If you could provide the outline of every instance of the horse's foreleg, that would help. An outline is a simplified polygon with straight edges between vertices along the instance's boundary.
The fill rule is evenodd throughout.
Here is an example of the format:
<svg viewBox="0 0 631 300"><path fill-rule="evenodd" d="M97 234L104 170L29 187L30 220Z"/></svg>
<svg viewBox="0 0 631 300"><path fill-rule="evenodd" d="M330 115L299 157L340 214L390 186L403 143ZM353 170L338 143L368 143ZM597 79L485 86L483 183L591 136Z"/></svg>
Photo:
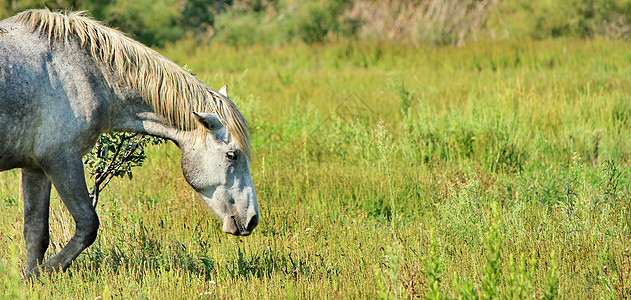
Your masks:
<svg viewBox="0 0 631 300"><path fill-rule="evenodd" d="M58 271L67 269L71 263L82 251L93 243L96 238L99 225L99 220L90 198L86 185L83 166L80 155L68 155L46 165L45 170L66 207L74 219L76 225L76 229L75 233L70 240L59 253L47 261L42 265L47 269L52 269Z"/></svg>
<svg viewBox="0 0 631 300"><path fill-rule="evenodd" d="M38 271L37 267L42 263L44 256L49 244L49 207L51 186L51 182L42 170L36 169L22 169L22 191L24 202L24 234L27 250L27 279L32 275L36 275Z"/></svg>

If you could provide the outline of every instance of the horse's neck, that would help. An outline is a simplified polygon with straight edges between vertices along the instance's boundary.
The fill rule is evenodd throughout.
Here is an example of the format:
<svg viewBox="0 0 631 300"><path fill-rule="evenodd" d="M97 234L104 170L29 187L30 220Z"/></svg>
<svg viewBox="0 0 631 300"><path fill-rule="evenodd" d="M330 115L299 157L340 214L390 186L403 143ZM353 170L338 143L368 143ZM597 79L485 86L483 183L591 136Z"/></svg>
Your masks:
<svg viewBox="0 0 631 300"><path fill-rule="evenodd" d="M131 132L155 136L180 142L185 133L178 129L154 111L153 105L142 99L140 93L127 86L119 76L109 68L101 68L104 81L108 83L110 99L105 101L112 101L106 106L110 107L110 118L108 126L108 130L112 131Z"/></svg>
<svg viewBox="0 0 631 300"><path fill-rule="evenodd" d="M167 121L154 112L151 105L134 97L136 99L130 99L120 98L114 99L115 113L111 123L112 131L118 131L131 132L155 136L179 142L185 133L173 126Z"/></svg>

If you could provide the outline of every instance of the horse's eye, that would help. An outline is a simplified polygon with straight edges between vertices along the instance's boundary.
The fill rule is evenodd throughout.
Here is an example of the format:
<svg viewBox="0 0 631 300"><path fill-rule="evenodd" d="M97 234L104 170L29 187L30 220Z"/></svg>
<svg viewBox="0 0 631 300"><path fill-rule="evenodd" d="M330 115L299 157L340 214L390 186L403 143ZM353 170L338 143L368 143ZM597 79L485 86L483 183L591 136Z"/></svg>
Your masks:
<svg viewBox="0 0 631 300"><path fill-rule="evenodd" d="M235 160L237 159L237 155L236 151L228 151L226 154L226 158L230 159L231 160Z"/></svg>

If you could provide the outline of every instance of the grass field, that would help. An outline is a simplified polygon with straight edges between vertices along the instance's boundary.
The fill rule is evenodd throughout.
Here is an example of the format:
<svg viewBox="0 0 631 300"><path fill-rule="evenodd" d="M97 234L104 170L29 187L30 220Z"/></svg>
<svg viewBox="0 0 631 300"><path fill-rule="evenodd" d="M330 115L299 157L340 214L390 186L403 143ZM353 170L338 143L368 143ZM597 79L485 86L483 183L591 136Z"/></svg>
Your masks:
<svg viewBox="0 0 631 300"><path fill-rule="evenodd" d="M19 276L27 258L22 233L22 205L19 196L19 171L0 172L0 285L0 298L111 299L247 298L264 299L293 298L443 298L574 299L631 297L631 210L629 193L631 189L631 56L626 42L605 40L478 42L462 48L416 48L393 45L343 42L332 45L234 48L216 44L203 48L184 41L164 48L162 53L190 69L213 87L229 84L229 93L250 122L253 149L252 172L261 211L261 223L253 235L242 239L221 233L220 225L203 206L181 175L178 149L171 144L151 149L146 165L134 171L134 180L116 180L106 189L97 209L102 223L97 241L75 261L67 273L45 275L41 283L23 285ZM51 206L51 244L48 255L55 254L73 233L74 222L55 194Z"/></svg>

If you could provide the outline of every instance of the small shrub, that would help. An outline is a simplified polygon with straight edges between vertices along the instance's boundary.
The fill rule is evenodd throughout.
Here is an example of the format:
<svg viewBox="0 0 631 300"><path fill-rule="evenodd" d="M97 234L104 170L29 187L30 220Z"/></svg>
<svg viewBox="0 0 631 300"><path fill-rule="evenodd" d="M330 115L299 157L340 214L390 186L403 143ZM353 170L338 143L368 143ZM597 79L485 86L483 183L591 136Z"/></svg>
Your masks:
<svg viewBox="0 0 631 300"><path fill-rule="evenodd" d="M94 178L94 184L91 196L96 207L100 193L107 184L115 177L122 177L126 176L130 179L133 177L132 168L141 165L146 158L144 148L149 145L159 145L165 141L160 138L144 135L113 132L101 135L92 151L84 157L84 165L88 171Z"/></svg>

